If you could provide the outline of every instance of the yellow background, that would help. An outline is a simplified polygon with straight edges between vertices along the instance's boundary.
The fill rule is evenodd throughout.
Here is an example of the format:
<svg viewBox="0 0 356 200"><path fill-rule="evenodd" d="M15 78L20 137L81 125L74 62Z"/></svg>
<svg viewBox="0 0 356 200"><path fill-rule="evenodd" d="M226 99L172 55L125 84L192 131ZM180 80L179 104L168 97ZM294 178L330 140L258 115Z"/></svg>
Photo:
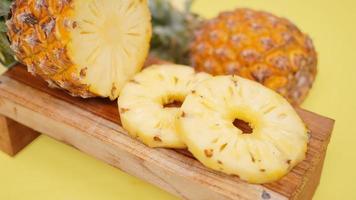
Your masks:
<svg viewBox="0 0 356 200"><path fill-rule="evenodd" d="M356 122L356 70L356 0L197 0L194 6L194 10L208 17L215 16L218 12L226 9L230 10L237 6L263 9L288 18L294 22L305 32L310 34L319 53L319 74L312 90L303 107L307 109L336 119L336 124L328 151L321 182L314 199L319 200L356 200ZM169 200L175 198L157 188L128 175L63 144L57 142L45 136L41 136L27 148L15 157L11 158L4 154L0 153L0 200L88 200L149 199L156 200L165 199Z"/></svg>

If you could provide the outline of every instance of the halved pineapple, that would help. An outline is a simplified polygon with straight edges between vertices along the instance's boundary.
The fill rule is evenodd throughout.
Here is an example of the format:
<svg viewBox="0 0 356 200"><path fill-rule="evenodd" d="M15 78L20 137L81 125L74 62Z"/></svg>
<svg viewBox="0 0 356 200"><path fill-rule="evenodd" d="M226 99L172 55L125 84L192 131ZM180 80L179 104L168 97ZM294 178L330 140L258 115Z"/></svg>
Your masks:
<svg viewBox="0 0 356 200"><path fill-rule="evenodd" d="M307 151L308 133L305 125L287 101L277 93L255 82L235 76L218 76L202 82L195 88L195 92L187 96L181 108L181 114L177 122L177 128L182 140L197 159L210 168L230 174L234 174L251 183L265 183L279 179L295 166L299 162L303 160ZM244 133L241 127L233 125L236 120L248 122L252 129L251 133Z"/></svg>
<svg viewBox="0 0 356 200"><path fill-rule="evenodd" d="M20 61L27 65L30 72L40 75L53 86L58 86L69 91L72 95L86 97L96 96L109 97L113 99L117 98L123 85L137 73L142 67L148 52L151 33L150 14L146 0L59 0L55 1L49 0L16 0L12 8L12 17L7 23L9 37L12 43L12 48Z"/></svg>
<svg viewBox="0 0 356 200"><path fill-rule="evenodd" d="M210 75L203 73L196 74L191 67L179 65L168 64L166 65L155 65L147 68L135 76L133 80L126 84L118 100L119 111L123 127L128 131L131 136L136 137L148 146L154 147L186 148L185 144L179 138L176 131L175 122L179 114L179 103L183 102L186 96L192 91L195 86L203 80L210 78ZM173 103L177 104L174 106L168 106Z"/></svg>

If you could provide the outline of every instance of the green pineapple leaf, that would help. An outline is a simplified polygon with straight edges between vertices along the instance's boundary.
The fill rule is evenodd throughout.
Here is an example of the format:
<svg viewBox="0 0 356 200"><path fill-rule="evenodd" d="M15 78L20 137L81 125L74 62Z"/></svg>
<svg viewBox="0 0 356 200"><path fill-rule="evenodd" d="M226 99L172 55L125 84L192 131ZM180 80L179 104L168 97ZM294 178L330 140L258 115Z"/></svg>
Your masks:
<svg viewBox="0 0 356 200"><path fill-rule="evenodd" d="M200 24L201 18L190 11L193 0L184 0L185 10L182 11L175 8L169 0L150 0L149 5L152 15L153 30L153 34L151 42L151 54L160 58L173 62L183 64L189 64L189 45L193 37L193 33L195 28Z"/></svg>
<svg viewBox="0 0 356 200"><path fill-rule="evenodd" d="M5 23L7 17L10 11L10 6L12 1L8 0L1 0L0 3L0 64L1 64L6 67L10 67L14 65L16 62L14 55L10 47L10 43L9 42L6 34L7 30Z"/></svg>
<svg viewBox="0 0 356 200"><path fill-rule="evenodd" d="M9 0L1 0L0 5L0 16L2 17L7 16L10 10L11 1Z"/></svg>

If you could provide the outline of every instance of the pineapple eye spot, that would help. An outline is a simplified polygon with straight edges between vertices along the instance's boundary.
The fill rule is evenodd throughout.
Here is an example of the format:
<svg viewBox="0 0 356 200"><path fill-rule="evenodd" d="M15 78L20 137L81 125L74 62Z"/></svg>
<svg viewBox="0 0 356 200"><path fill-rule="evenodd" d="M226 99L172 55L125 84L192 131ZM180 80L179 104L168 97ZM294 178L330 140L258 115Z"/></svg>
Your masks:
<svg viewBox="0 0 356 200"><path fill-rule="evenodd" d="M243 131L243 134L251 134L253 132L253 128L251 127L250 123L247 122L243 120L237 118L233 121L233 125L237 128Z"/></svg>
<svg viewBox="0 0 356 200"><path fill-rule="evenodd" d="M163 105L164 108L180 108L182 105L182 101L178 100L174 100L171 102L169 102Z"/></svg>

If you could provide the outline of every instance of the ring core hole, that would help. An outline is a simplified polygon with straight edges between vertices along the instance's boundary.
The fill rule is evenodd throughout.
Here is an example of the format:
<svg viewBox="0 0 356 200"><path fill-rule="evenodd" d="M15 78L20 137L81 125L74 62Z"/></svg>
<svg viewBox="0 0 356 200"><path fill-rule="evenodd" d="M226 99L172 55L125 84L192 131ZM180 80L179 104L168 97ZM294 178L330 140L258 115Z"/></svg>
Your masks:
<svg viewBox="0 0 356 200"><path fill-rule="evenodd" d="M233 121L233 125L237 128L240 129L243 133L244 134L251 134L253 132L253 128L251 127L250 123L249 123L245 121L237 118Z"/></svg>
<svg viewBox="0 0 356 200"><path fill-rule="evenodd" d="M163 107L166 108L180 108L182 106L183 102L179 100L174 100L165 104L163 104Z"/></svg>

